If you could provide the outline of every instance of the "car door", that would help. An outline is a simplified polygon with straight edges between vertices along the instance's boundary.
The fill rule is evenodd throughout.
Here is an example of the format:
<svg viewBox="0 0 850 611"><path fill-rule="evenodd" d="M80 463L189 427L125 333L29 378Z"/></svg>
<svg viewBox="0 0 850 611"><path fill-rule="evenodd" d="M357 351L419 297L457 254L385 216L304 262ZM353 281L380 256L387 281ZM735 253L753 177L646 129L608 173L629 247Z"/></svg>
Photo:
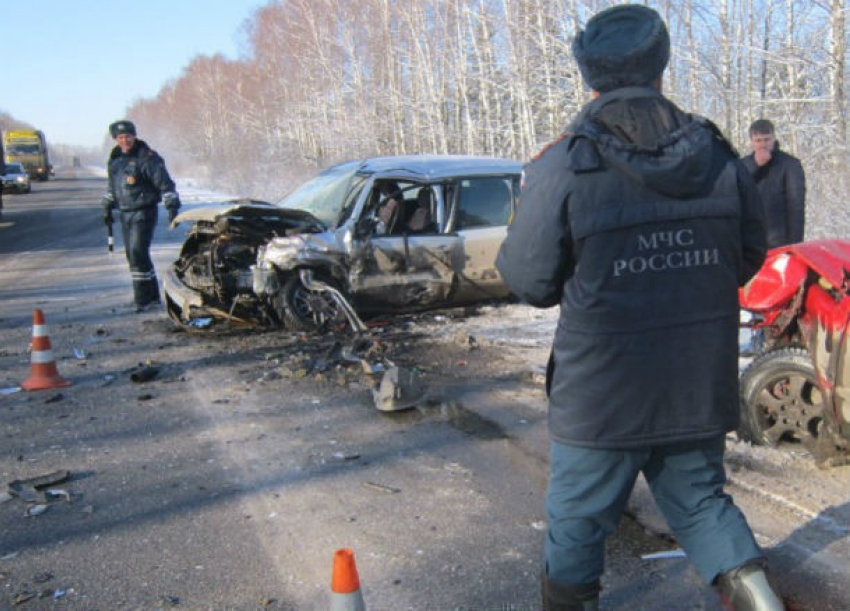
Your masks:
<svg viewBox="0 0 850 611"><path fill-rule="evenodd" d="M445 222L445 210L442 185L418 182L409 180L396 181L398 189L389 189L377 179L373 185L369 200L363 210L358 226L355 260L350 268L349 285L352 294L361 307L410 308L433 306L449 302L457 286L457 273L463 264L459 236L442 233ZM393 213L386 212L386 203L398 209Z"/></svg>
<svg viewBox="0 0 850 611"><path fill-rule="evenodd" d="M495 265L496 255L506 236L507 228L514 210L518 181L515 176L490 176L486 177L467 178L457 181L453 190L453 201L452 226L460 241L463 254L463 264L459 274L459 286L454 298L458 301L463 301L506 297L510 292Z"/></svg>

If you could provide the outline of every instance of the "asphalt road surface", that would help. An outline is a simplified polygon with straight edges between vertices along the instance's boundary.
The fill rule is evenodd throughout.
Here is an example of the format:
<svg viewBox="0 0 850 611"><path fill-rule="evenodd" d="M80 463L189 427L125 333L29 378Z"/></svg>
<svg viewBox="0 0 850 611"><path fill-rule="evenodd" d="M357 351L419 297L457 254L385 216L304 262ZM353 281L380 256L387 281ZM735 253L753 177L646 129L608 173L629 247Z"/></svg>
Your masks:
<svg viewBox="0 0 850 611"><path fill-rule="evenodd" d="M446 318L415 318L371 341L403 364L421 367L429 396L416 410L384 415L373 408L369 386L356 367L336 367L305 376L300 365L316 346L333 346L336 337L306 338L281 332L177 333L162 311L135 315L120 235L113 255L108 255L99 204L106 182L84 169L67 170L48 183L35 183L31 195L6 195L0 242L0 495L10 482L67 469L70 479L51 487L57 494L34 504L15 497L0 503L0 609L54 609L327 610L333 553L342 546L354 549L366 608L372 611L529 611L539 608L538 580L543 533L547 451L544 396L532 372L541 355L482 341L474 349L437 330ZM733 445L730 459L731 491L747 511L772 562L780 588L803 609L845 611L848 599L848 469L819 472L802 459ZM639 493L631 504L637 519L627 518L609 543L602 609L719 610L719 600L682 558L644 559L641 555L677 549ZM35 308L44 310L59 373L74 385L30 393L13 390L30 372L28 348ZM154 258L159 271L175 258L184 232L168 230L162 217L155 239ZM479 333L491 325L487 316L457 317L458 329ZM146 366L158 371L152 380L136 384L130 377Z"/></svg>

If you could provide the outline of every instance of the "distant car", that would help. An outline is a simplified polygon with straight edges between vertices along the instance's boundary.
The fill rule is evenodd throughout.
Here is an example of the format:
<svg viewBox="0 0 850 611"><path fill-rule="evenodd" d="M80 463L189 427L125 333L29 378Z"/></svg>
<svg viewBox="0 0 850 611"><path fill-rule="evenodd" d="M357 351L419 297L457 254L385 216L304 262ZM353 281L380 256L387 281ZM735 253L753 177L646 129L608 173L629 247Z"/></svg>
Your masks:
<svg viewBox="0 0 850 611"><path fill-rule="evenodd" d="M514 160L490 157L417 155L375 158L339 164L318 174L275 205L253 200L232 201L223 206L197 208L179 215L172 223L194 222L178 258L167 271L163 281L167 312L179 325L193 325L203 318L222 319L262 326L280 326L301 330L320 329L337 320L358 324L360 313L401 312L459 305L508 297L509 290L495 267L495 258L516 207L522 163Z"/></svg>
<svg viewBox="0 0 850 611"><path fill-rule="evenodd" d="M3 192L28 193L31 191L31 184L29 176L26 170L20 162L5 162L6 170L2 177L2 184Z"/></svg>

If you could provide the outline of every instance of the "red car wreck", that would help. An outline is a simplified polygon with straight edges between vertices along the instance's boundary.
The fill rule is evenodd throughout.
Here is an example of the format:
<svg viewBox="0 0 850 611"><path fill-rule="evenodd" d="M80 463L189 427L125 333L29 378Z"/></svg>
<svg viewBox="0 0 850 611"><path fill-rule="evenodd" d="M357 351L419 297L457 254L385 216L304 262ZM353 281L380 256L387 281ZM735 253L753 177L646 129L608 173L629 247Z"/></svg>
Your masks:
<svg viewBox="0 0 850 611"><path fill-rule="evenodd" d="M741 376L742 425L739 432L746 440L765 445L800 444L813 453L820 464L845 462L850 446L850 357L847 335L850 316L850 241L823 240L795 244L771 250L761 270L739 293L741 307L754 315L753 328L758 347L756 356Z"/></svg>

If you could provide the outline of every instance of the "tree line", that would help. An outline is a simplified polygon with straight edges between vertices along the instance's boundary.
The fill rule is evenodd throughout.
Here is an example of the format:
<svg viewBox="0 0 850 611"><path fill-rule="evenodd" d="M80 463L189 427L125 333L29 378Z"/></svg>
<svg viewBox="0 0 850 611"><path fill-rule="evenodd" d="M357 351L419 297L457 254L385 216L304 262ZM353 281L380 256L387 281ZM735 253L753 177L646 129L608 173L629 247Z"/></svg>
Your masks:
<svg viewBox="0 0 850 611"><path fill-rule="evenodd" d="M142 136L164 155L176 173L190 172L210 185L244 195L274 199L304 177L336 161L379 154L450 153L495 155L527 159L562 131L590 96L570 52L572 37L592 14L616 2L575 0L274 0L257 9L245 23L246 48L238 61L217 56L198 56L153 98L137 100L127 111ZM809 237L843 237L850 226L844 199L848 187L847 104L845 95L847 53L846 0L662 0L645 3L658 10L669 24L673 52L664 80L664 93L684 109L712 118L743 153L748 151L747 128L756 117L774 121L782 147L803 160L809 183Z"/></svg>

